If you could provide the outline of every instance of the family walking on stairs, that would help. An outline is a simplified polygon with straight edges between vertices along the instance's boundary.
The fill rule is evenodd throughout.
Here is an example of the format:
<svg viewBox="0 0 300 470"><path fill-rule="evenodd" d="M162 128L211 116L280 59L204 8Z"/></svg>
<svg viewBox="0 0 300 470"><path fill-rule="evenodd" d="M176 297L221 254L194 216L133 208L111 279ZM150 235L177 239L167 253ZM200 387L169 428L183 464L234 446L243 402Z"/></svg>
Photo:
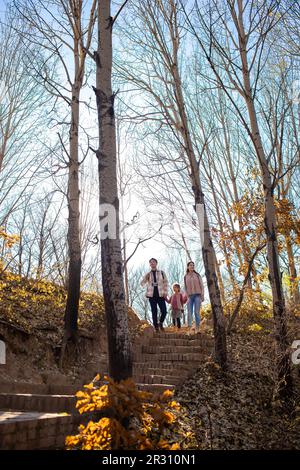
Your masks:
<svg viewBox="0 0 300 470"><path fill-rule="evenodd" d="M142 278L141 285L142 287L146 286L146 296L149 300L152 314L153 325L156 331L163 330L163 324L167 314L166 302L171 304L171 308L173 325L180 329L181 327L181 319L183 315L184 308L184 304L187 303L188 315L188 326L191 332L193 319L195 317L195 332L199 331L201 318L200 313L201 304L204 300L204 288L201 276L195 271L193 261L187 262L187 270L184 279L184 284L185 292L181 292L180 284L176 283L172 286L173 290L173 294L168 298L168 280L164 271L156 269L158 263L155 258L151 258L149 262L151 270ZM160 316L158 321L158 306L160 310Z"/></svg>

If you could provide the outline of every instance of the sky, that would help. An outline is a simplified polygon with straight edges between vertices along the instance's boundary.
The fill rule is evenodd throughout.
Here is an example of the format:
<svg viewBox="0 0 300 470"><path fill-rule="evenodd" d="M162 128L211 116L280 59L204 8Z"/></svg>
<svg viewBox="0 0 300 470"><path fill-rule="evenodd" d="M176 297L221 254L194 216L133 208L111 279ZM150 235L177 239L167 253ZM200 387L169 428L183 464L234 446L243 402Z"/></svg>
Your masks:
<svg viewBox="0 0 300 470"><path fill-rule="evenodd" d="M127 257L131 254L135 247L139 237L146 238L149 234L147 228L149 223L153 232L159 226L160 220L153 220L153 214L148 211L147 207L141 208L141 199L131 192L127 205L125 221L130 221L137 212L141 212L141 222L137 231L137 226L128 229L128 240ZM159 242L159 236L158 236L142 243L135 254L129 262L129 268L136 268L144 265L146 271L149 267L149 258L154 257L160 261L159 266L163 269L171 254L163 243ZM86 127L91 128L95 123L95 115L91 115L91 111L82 111L81 121ZM97 188L92 188L93 193L92 206L92 211L98 214L98 199ZM87 101L90 97L93 105L94 94L90 86L83 91L82 95ZM130 154L133 150L130 146L126 145L125 154L121 157L125 160L130 160ZM1 18L3 18L6 4L6 0L0 0L0 12ZM199 244L199 251L201 251L200 242ZM88 200L86 204L92 203ZM189 211L191 214L191 207Z"/></svg>

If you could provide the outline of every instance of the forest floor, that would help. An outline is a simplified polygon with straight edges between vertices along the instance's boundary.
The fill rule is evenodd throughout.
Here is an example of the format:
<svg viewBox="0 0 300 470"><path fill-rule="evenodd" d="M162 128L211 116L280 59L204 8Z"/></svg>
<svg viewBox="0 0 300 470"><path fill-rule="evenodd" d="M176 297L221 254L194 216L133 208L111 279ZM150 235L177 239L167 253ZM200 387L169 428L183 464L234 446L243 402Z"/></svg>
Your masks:
<svg viewBox="0 0 300 470"><path fill-rule="evenodd" d="M187 381L177 391L175 398L181 405L183 409L184 421L188 421L193 435L186 447L191 449L238 450L251 450L300 449L300 365L293 365L292 372L294 383L294 390L290 408L286 409L280 403L276 396L275 348L272 319L260 320L257 314L250 318L239 319L235 331L228 339L229 362L230 366L228 372L222 372L218 366L212 362L207 362L202 364L195 375ZM291 342L295 339L300 339L300 318L295 317L289 321L289 327ZM264 327L259 331L250 331L254 321Z"/></svg>

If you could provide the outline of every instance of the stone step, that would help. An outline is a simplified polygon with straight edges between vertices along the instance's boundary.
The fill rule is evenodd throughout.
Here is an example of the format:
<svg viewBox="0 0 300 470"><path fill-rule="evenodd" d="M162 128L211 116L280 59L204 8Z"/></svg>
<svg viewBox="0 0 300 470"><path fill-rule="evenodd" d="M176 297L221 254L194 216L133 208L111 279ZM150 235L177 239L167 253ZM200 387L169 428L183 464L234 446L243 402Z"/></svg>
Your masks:
<svg viewBox="0 0 300 470"><path fill-rule="evenodd" d="M148 344L154 346L154 345L159 346L170 346L174 347L181 346L186 346L190 347L195 346L200 346L204 344L208 344L208 339L206 338L197 338L183 339L179 339L159 338L153 337L148 343Z"/></svg>
<svg viewBox="0 0 300 470"><path fill-rule="evenodd" d="M133 353L133 359L139 362L145 362L154 363L158 364L164 361L170 361L174 362L173 366L174 368L178 367L178 362L200 362L203 357L198 353L175 353L177 352L169 353L161 353L156 352L156 353Z"/></svg>
<svg viewBox="0 0 300 470"><path fill-rule="evenodd" d="M213 344L213 337L208 335L198 334L190 334L192 335L187 335L183 338L169 337L169 335L162 337L155 336L149 340L148 344L169 345L181 345L186 346L208 344Z"/></svg>
<svg viewBox="0 0 300 470"><path fill-rule="evenodd" d="M75 413L77 412L75 407L76 399L74 395L52 395L30 394L16 394L0 393L0 409L5 410L21 410L25 411L52 412L62 412Z"/></svg>
<svg viewBox="0 0 300 470"><path fill-rule="evenodd" d="M137 384L139 390L144 391L146 391L154 393L162 393L166 390L175 390L175 386L172 384L146 384L141 383Z"/></svg>
<svg viewBox="0 0 300 470"><path fill-rule="evenodd" d="M194 339L199 339L204 336L206 336L204 334L199 332L197 333L194 332L190 332L187 330L183 333L172 332L172 331L165 330L164 332L157 332L153 337L153 339L164 339L166 340L171 339L175 340L178 339L185 340L193 338Z"/></svg>
<svg viewBox="0 0 300 470"><path fill-rule="evenodd" d="M77 433L77 428L79 424L80 416L63 415L56 413L22 412L16 412L0 411L0 450L22 450L55 449L60 450L64 449L64 445L66 436Z"/></svg>
<svg viewBox="0 0 300 470"><path fill-rule="evenodd" d="M165 361L158 361L148 360L146 361L134 362L133 369L134 371L146 368L147 370L154 369L161 369L165 370L165 369L169 370L169 375L171 375L171 371L177 371L181 373L187 371L191 371L189 370L195 369L195 365L193 363L185 362L177 362L175 365L173 362ZM153 355L150 356L153 357Z"/></svg>
<svg viewBox="0 0 300 470"><path fill-rule="evenodd" d="M199 346L176 346L176 347L169 345L159 345L161 346L155 345L153 346L151 345L147 346L142 346L142 354L146 353L149 354L153 354L174 353L180 354L191 353L196 353L201 354L203 351L203 347Z"/></svg>
<svg viewBox="0 0 300 470"><path fill-rule="evenodd" d="M42 383L14 382L0 382L0 393L19 393L30 394L53 395L72 395L82 388L82 383L79 383L71 385L66 385L46 384ZM91 381L93 378L91 376Z"/></svg>
<svg viewBox="0 0 300 470"><path fill-rule="evenodd" d="M174 368L174 370L172 367L168 368L164 368L156 367L149 368L149 365L145 363L141 363L137 368L134 364L133 369L133 374L134 376L141 375L154 375L175 376L179 376L184 378L189 376L191 371L189 370L191 369Z"/></svg>
<svg viewBox="0 0 300 470"><path fill-rule="evenodd" d="M177 385L181 383L184 379L183 377L173 376L159 375L145 374L142 374L134 376L134 379L136 383L152 384L166 384Z"/></svg>

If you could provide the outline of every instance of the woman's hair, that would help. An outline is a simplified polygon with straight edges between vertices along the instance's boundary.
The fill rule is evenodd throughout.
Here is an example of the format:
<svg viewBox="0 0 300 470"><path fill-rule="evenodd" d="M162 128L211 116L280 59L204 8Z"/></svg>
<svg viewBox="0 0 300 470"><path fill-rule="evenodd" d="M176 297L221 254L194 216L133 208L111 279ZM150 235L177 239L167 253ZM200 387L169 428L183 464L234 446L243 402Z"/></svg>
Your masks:
<svg viewBox="0 0 300 470"><path fill-rule="evenodd" d="M152 257L149 261L149 264L152 260L155 261L157 263L158 263L157 259L153 258Z"/></svg>
<svg viewBox="0 0 300 470"><path fill-rule="evenodd" d="M180 284L176 283L175 282L172 286L173 290L176 286L177 287L180 289Z"/></svg>
<svg viewBox="0 0 300 470"><path fill-rule="evenodd" d="M194 262L193 261L189 261L187 264L187 267L186 274L190 273L189 272L189 266L190 264L194 264ZM199 277L201 275L199 273L195 271L195 268L194 271Z"/></svg>

